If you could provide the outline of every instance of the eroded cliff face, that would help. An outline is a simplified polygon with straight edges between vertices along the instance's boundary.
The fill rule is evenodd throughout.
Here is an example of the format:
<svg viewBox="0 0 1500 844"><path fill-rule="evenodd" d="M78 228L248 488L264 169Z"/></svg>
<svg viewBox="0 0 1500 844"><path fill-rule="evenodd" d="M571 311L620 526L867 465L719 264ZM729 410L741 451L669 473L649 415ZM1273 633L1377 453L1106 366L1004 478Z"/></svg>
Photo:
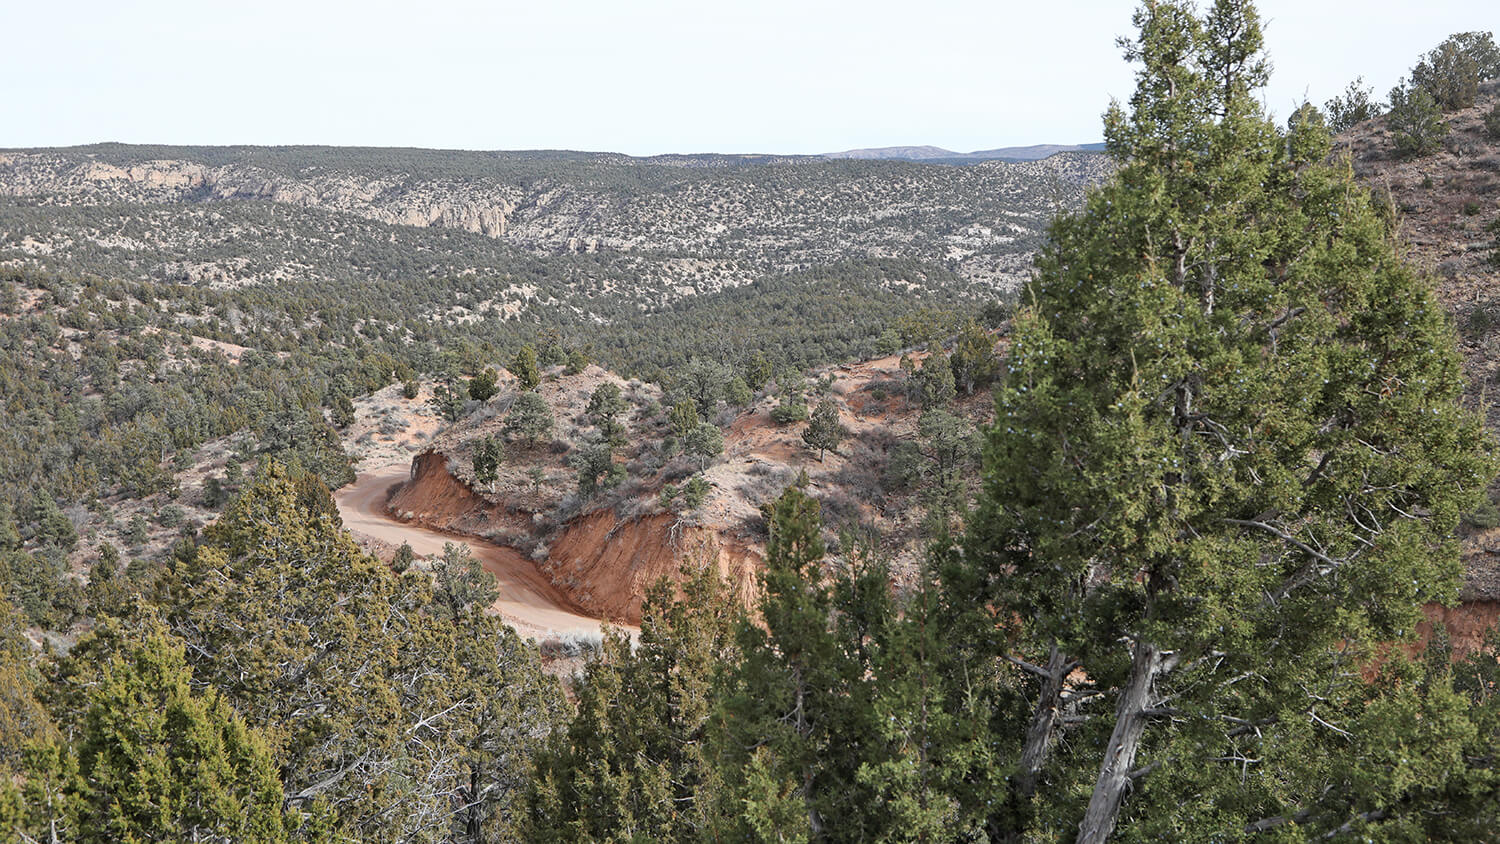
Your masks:
<svg viewBox="0 0 1500 844"><path fill-rule="evenodd" d="M17 153L0 156L0 196L42 199L50 204L118 202L173 203L205 200L252 199L343 212L388 224L459 229L496 238L505 236L509 218L523 194L518 187L495 183L478 186L467 180L432 180L413 185L404 183L396 173L389 177L370 177L349 172L290 176L246 164L211 166L187 160L163 159L123 165L96 160L73 161L64 156L46 153Z"/></svg>
<svg viewBox="0 0 1500 844"><path fill-rule="evenodd" d="M1418 625L1419 641L1424 644L1429 641L1436 624L1440 623L1445 627L1456 658L1460 658L1484 647L1488 635L1500 622L1500 601L1488 600L1465 600L1453 608L1434 603L1424 606L1424 613L1428 620Z"/></svg>
<svg viewBox="0 0 1500 844"><path fill-rule="evenodd" d="M735 589L748 606L755 598L755 574L762 562L759 549L710 527L683 524L676 515L663 514L619 520L610 509L584 515L568 524L554 540L544 569L558 586L592 614L639 625L644 593L663 576L678 582L684 578L684 565L691 571L712 565L721 577Z"/></svg>
<svg viewBox="0 0 1500 844"><path fill-rule="evenodd" d="M547 552L530 555L540 570L581 609L600 618L631 625L640 624L642 602L647 589L661 577L682 581L684 564L693 570L712 565L749 605L755 598L755 574L762 560L759 546L740 535L737 529L687 523L675 514L667 513L621 518L611 508L587 512L542 534L532 513L488 500L448 470L448 457L432 450L413 458L411 479L393 492L387 506L392 516L436 530L478 537L503 545L527 537Z"/></svg>

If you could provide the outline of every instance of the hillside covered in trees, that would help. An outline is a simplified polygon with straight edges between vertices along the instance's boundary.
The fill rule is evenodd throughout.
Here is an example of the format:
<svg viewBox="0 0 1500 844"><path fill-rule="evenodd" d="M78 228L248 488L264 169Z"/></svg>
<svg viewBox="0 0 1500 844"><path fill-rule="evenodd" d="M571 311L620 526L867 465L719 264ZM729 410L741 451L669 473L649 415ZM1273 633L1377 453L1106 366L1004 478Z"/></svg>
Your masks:
<svg viewBox="0 0 1500 844"><path fill-rule="evenodd" d="M1144 3L1123 46L1138 86L1104 115L1107 154L966 167L788 158L121 146L0 152L0 831L14 841L800 841L1493 840L1500 825L1500 636L1493 632L1497 533L1492 284L1500 270L1500 55L1489 33L1459 33L1423 56L1383 104L1358 82L1328 103L1273 121L1258 95L1270 72L1259 14L1248 0ZM587 636L507 625L505 584L466 536L552 582L576 616L624 623ZM346 492L376 472L383 522L454 540L431 553L350 533Z"/></svg>

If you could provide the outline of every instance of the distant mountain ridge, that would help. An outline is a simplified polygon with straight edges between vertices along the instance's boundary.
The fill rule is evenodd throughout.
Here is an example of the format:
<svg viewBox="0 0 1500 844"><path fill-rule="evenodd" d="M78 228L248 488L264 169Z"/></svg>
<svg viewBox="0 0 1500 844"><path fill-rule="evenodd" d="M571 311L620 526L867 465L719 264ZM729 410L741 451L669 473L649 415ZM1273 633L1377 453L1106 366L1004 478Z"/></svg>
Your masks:
<svg viewBox="0 0 1500 844"><path fill-rule="evenodd" d="M899 146L848 150L839 152L823 153L820 157L832 159L888 160L899 160L929 163L962 164L990 161L1007 161L1012 162L1040 160L1062 152L1103 152L1106 146L1101 142L1077 145L1048 144L1008 147L964 153L930 145L914 146Z"/></svg>
<svg viewBox="0 0 1500 844"><path fill-rule="evenodd" d="M913 262L911 295L979 299L1016 290L1030 272L1032 255L1057 209L1074 207L1111 166L1105 156L1066 152L1041 160L950 167L900 160L837 160L818 157L683 155L636 158L618 154L560 151L499 152L317 147L187 147L104 144L60 149L0 150L0 263L119 278L176 280L220 286L407 278L483 277L488 287L474 307L517 319L525 308L566 308L606 321L623 308L646 309L821 267L892 260Z"/></svg>

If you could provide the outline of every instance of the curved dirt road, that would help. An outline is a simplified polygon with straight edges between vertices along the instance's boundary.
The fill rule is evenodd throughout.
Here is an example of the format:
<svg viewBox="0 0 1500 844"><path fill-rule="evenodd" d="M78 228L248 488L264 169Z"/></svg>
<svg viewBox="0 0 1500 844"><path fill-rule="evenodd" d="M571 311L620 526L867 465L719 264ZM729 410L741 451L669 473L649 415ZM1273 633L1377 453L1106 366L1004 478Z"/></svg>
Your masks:
<svg viewBox="0 0 1500 844"><path fill-rule="evenodd" d="M351 531L393 545L408 543L418 556L441 554L445 542L466 543L485 569L495 576L500 594L492 608L524 636L542 637L549 633L599 633L601 620L579 613L575 605L545 578L532 562L515 550L467 537L452 536L394 520L386 514L385 505L391 486L407 481L410 473L403 467L392 467L359 476L355 483L336 492L334 497L345 527Z"/></svg>

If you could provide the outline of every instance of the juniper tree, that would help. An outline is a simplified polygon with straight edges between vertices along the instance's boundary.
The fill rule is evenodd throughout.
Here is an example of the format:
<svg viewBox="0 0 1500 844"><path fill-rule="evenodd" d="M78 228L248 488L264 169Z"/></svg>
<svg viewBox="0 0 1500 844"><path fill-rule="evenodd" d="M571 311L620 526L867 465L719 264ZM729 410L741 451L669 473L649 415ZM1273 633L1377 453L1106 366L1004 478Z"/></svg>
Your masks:
<svg viewBox="0 0 1500 844"><path fill-rule="evenodd" d="M850 432L840 424L837 406L830 399L820 402L809 418L808 424L803 433L803 440L808 447L817 450L819 463L823 461L824 451L831 450L837 453L837 448Z"/></svg>
<svg viewBox="0 0 1500 844"><path fill-rule="evenodd" d="M1406 157L1418 157L1437 152L1450 130L1450 126L1443 118L1438 102L1426 88L1402 80L1390 91L1391 109L1388 119L1397 152Z"/></svg>
<svg viewBox="0 0 1500 844"><path fill-rule="evenodd" d="M477 401L487 401L499 392L499 388L497 384L497 373L493 369L485 368L469 380L467 391L470 398Z"/></svg>
<svg viewBox="0 0 1500 844"><path fill-rule="evenodd" d="M498 478L498 472L500 465L505 459L505 454L503 442L495 437L484 437L476 443L471 462L471 466L476 480L482 484L490 487Z"/></svg>
<svg viewBox="0 0 1500 844"><path fill-rule="evenodd" d="M524 439L534 443L546 436L553 430L554 419L551 409L543 398L535 393L527 392L517 397L504 423L504 430L507 435Z"/></svg>
<svg viewBox="0 0 1500 844"><path fill-rule="evenodd" d="M76 807L79 841L184 840L288 841L284 815L282 785L265 739L239 716L215 689L194 694L182 646L158 626L140 641L127 643L120 653L111 654L87 694L87 707L78 726L76 753L77 776L68 792Z"/></svg>
<svg viewBox="0 0 1500 844"><path fill-rule="evenodd" d="M1343 93L1327 101L1324 106L1329 116L1330 129L1335 132L1342 132L1364 121L1378 116L1385 111L1383 103L1370 99L1375 89L1366 87L1362 76L1350 82Z"/></svg>
<svg viewBox="0 0 1500 844"><path fill-rule="evenodd" d="M512 360L507 366L508 370L518 379L522 391L532 391L540 382L541 378L538 363L537 353L531 345L523 345L518 351Z"/></svg>
<svg viewBox="0 0 1500 844"><path fill-rule="evenodd" d="M683 600L676 600L676 584L664 577L649 589L643 604L638 644L617 630L606 635L600 655L590 660L577 687L577 714L567 727L556 732L538 762L536 776L528 794L529 827L525 838L534 841L620 840L690 841L707 838L718 778L705 749L707 727L716 702L714 682L717 669L734 661L733 625L741 610L712 565L701 564L682 584Z"/></svg>
<svg viewBox="0 0 1500 844"><path fill-rule="evenodd" d="M360 549L323 509L302 504L297 486L282 467L270 463L204 534L202 544L163 577L158 588L169 629L185 641L196 681L215 686L252 726L265 731L276 750L288 807L303 810L325 805L333 811L339 833L344 838L396 840L494 840L490 832L472 832L504 821L505 807L515 799L531 750L544 739L557 712L551 684L536 668L536 655L481 612L494 595L494 581L461 552L436 560L436 595L430 578L413 571L399 577ZM498 693L485 677L510 677Z"/></svg>
<svg viewBox="0 0 1500 844"><path fill-rule="evenodd" d="M1121 825L1138 836L1236 836L1266 821L1295 818L1329 831L1372 818L1334 786L1337 745L1360 728L1350 714L1366 691L1357 668L1366 643L1410 635L1423 602L1452 599L1460 567L1451 531L1494 473L1482 428L1458 403L1462 387L1451 328L1427 284L1402 262L1394 238L1345 164L1326 164L1331 140L1312 120L1279 132L1254 98L1268 73L1257 14L1244 0L1217 0L1202 18L1185 2L1148 2L1135 16L1140 35L1124 47L1139 69L1129 109L1113 105L1104 120L1108 150L1120 167L1077 213L1055 221L1024 299L986 453L985 490L961 564L948 571L986 618L1004 618L1015 641L995 655L1012 663L1036 702L1015 761L1017 797L1051 830L1078 823L1078 841L1101 842ZM1063 752L1055 742L1067 719L1076 735ZM1394 794L1364 795L1375 810Z"/></svg>

